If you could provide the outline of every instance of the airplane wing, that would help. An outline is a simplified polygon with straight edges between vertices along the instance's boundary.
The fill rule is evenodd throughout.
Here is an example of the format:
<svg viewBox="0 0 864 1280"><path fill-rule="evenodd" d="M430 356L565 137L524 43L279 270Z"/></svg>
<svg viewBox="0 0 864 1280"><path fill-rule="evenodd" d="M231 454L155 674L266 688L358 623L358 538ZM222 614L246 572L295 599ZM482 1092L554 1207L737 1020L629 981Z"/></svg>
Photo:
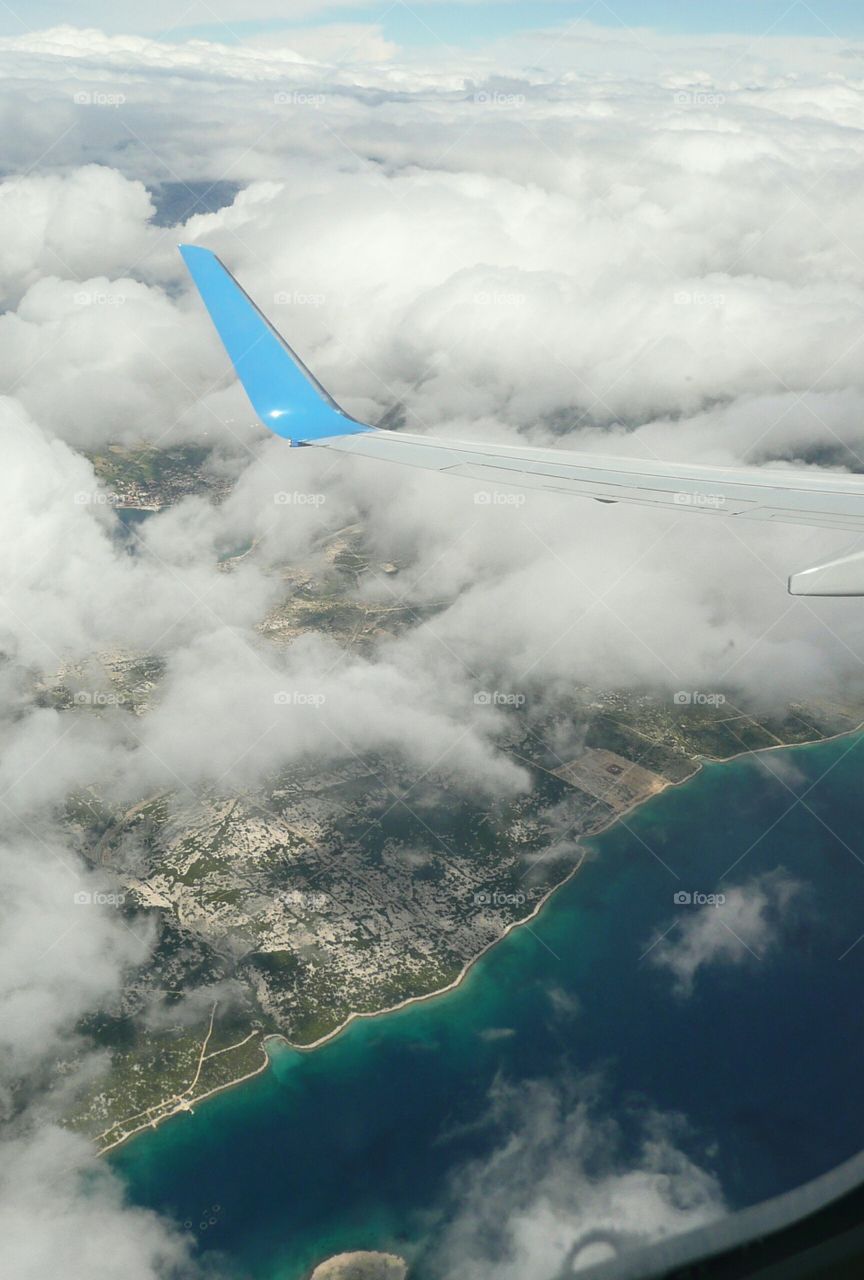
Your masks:
<svg viewBox="0 0 864 1280"><path fill-rule="evenodd" d="M629 503L722 518L798 524L847 531L854 538L864 535L864 481L845 473L714 467L629 459L564 450L467 442L381 429L358 421L340 408L211 251L181 244L180 251L256 413L267 427L297 446L313 446L467 478L486 486L492 502L499 488L561 493L610 504ZM808 596L864 596L864 551L858 550L790 576L790 593Z"/></svg>

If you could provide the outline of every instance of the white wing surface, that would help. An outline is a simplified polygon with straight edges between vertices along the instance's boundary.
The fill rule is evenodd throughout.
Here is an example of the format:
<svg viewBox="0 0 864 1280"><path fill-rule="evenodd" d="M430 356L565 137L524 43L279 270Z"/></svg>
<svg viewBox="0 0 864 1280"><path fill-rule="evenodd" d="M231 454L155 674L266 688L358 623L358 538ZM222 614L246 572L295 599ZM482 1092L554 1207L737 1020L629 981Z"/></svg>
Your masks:
<svg viewBox="0 0 864 1280"><path fill-rule="evenodd" d="M608 503L629 503L727 519L788 523L846 531L854 538L864 536L864 479L841 473L753 468L720 468L655 461L643 461L564 450L487 444L450 440L379 429L357 421L338 406L246 294L215 255L200 247L181 246L181 251L253 407L267 427L296 445L320 447L384 462L393 462L470 479L492 490L502 486L519 490L538 490ZM788 585L792 595L864 596L864 551L853 551L837 559L792 575Z"/></svg>

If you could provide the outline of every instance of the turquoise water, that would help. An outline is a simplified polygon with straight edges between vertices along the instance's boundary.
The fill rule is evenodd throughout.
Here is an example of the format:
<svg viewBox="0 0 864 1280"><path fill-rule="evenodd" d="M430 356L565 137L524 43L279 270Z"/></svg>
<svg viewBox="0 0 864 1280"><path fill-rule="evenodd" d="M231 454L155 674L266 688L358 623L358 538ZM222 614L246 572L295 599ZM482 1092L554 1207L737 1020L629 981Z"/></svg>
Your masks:
<svg viewBox="0 0 864 1280"><path fill-rule="evenodd" d="M864 1148L864 981L864 900L863 736L706 768L684 787L670 789L593 842L595 856L526 929L517 930L480 961L457 992L360 1024L308 1055L277 1045L271 1071L132 1142L111 1160L128 1182L130 1198L192 1224L202 1250L226 1254L240 1275L260 1280L300 1280L316 1261L346 1248L389 1248L415 1258L421 1280L448 1212L453 1173L500 1142L501 1134L478 1123L496 1078L515 1082L602 1070L609 1110L624 1116L634 1099L686 1116L692 1129L684 1148L718 1176L729 1204L740 1207L799 1184ZM678 917L675 890L717 891L779 868L805 885L781 923L777 949L741 965L713 966L697 975L691 996L676 995L669 974L641 957L652 940ZM768 770L783 770L785 786ZM722 874L743 854L726 881Z"/></svg>

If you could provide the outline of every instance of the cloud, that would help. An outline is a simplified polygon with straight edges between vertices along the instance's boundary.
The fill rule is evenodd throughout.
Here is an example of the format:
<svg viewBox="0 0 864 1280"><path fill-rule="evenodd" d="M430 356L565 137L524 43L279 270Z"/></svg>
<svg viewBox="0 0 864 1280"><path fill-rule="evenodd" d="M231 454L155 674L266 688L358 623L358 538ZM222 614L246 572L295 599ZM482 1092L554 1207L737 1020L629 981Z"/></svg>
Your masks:
<svg viewBox="0 0 864 1280"><path fill-rule="evenodd" d="M683 904L678 910L688 913L649 951L649 962L671 974L676 992L685 996L691 994L698 974L710 966L748 966L763 960L781 943L789 909L802 894L804 886L780 868L737 886L721 889L722 902L698 905L694 902Z"/></svg>
<svg viewBox="0 0 864 1280"><path fill-rule="evenodd" d="M199 557L189 560L187 543L181 543L170 553L131 558L118 540L117 516L89 461L39 429L15 401L0 402L0 433L7 462L1 480L0 520L6 537L18 547L18 557L6 560L0 572L4 586L3 637L5 654L54 674L68 662L112 647L135 646L146 650L158 643L177 643L204 627L212 628L214 618L227 625L250 625L268 604L273 592L254 569L242 566L235 581Z"/></svg>
<svg viewBox="0 0 864 1280"><path fill-rule="evenodd" d="M7 177L0 185L0 285L5 303L43 277L82 278L115 274L121 268L129 268L144 252L151 233L148 223L154 211L150 196L142 182L127 179L116 170L100 165L85 165L66 175L41 173ZM47 291L44 287L30 304L38 319L44 307Z"/></svg>
<svg viewBox="0 0 864 1280"><path fill-rule="evenodd" d="M199 1274L188 1240L153 1213L125 1204L120 1182L104 1166L95 1166L87 1141L55 1128L45 1128L34 1136L0 1143L0 1237L4 1269L19 1280L40 1280L55 1272L60 1258L68 1280L113 1280L119 1274L134 1280L189 1280Z"/></svg>
<svg viewBox="0 0 864 1280"><path fill-rule="evenodd" d="M16 834L4 797L4 834L0 851L0 1118L5 1122L0 1143L0 1260L4 1273L26 1280L41 1280L57 1268L59 1258L70 1280L108 1280L120 1271L136 1280L169 1280L196 1274L188 1244L156 1215L126 1206L120 1183L104 1166L96 1168L89 1142L55 1127L55 1120L85 1078L92 1080L101 1067L97 1058L80 1057L84 1045L75 1027L82 1015L107 1004L121 991L124 975L147 958L153 931L140 917L124 919L104 878L86 872L75 852L51 835L41 838L32 830ZM54 1066L65 1057L68 1068L56 1075Z"/></svg>
<svg viewBox="0 0 864 1280"><path fill-rule="evenodd" d="M470 695L464 690L462 708L456 702L458 684L440 685L434 671L420 672L394 645L388 661L371 662L348 657L333 643L313 636L295 641L285 663L273 664L261 645L218 629L172 661L162 704L151 713L142 739L152 760L153 785L179 778L185 781L230 780L231 787L249 785L289 761L352 759L370 751L392 751L427 770L438 769L468 782L469 787L518 792L524 784L524 774L506 757L497 755L482 732L470 733L464 726L464 707ZM136 767L150 773L147 763L139 760ZM406 724L405 708L411 707L411 720Z"/></svg>
<svg viewBox="0 0 864 1280"><path fill-rule="evenodd" d="M437 1240L432 1261L433 1275L450 1278L456 1275L478 1280L520 1280L527 1276L547 1280L568 1266L574 1270L711 1221L724 1211L723 1195L714 1176L684 1152L690 1136L679 1117L650 1112L612 1119L598 1081L531 1081L517 1088L500 1081L492 1092L488 1122L499 1139L490 1156L471 1162L456 1175L452 1188L453 1214Z"/></svg>
<svg viewBox="0 0 864 1280"><path fill-rule="evenodd" d="M147 921L123 920L109 898L113 887L85 871L77 855L51 836L43 840L27 832L11 838L9 807L3 804L6 839L0 847L0 882L4 886L0 911L0 1078L4 1091L29 1085L48 1055L57 1053L62 1042L72 1037L78 1018L119 992L125 972L146 959L153 933ZM5 1111L12 1110L12 1096L7 1091Z"/></svg>

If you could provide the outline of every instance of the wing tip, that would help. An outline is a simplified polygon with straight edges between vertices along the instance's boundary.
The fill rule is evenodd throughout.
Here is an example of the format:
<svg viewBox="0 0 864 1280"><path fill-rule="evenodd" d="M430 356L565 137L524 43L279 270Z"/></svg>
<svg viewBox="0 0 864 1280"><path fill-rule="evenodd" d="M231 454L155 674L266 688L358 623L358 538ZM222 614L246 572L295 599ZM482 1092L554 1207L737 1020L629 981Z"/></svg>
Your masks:
<svg viewBox="0 0 864 1280"><path fill-rule="evenodd" d="M856 550L835 559L792 574L788 581L789 594L796 597L864 597L864 550Z"/></svg>
<svg viewBox="0 0 864 1280"><path fill-rule="evenodd" d="M247 395L261 422L270 430L296 444L372 430L368 424L358 422L341 408L250 297L216 254L204 246L180 243L178 249Z"/></svg>
<svg viewBox="0 0 864 1280"><path fill-rule="evenodd" d="M186 266L191 270L194 263L203 263L207 261L213 261L224 268L224 263L214 251L201 245L186 243L178 243L177 249Z"/></svg>

